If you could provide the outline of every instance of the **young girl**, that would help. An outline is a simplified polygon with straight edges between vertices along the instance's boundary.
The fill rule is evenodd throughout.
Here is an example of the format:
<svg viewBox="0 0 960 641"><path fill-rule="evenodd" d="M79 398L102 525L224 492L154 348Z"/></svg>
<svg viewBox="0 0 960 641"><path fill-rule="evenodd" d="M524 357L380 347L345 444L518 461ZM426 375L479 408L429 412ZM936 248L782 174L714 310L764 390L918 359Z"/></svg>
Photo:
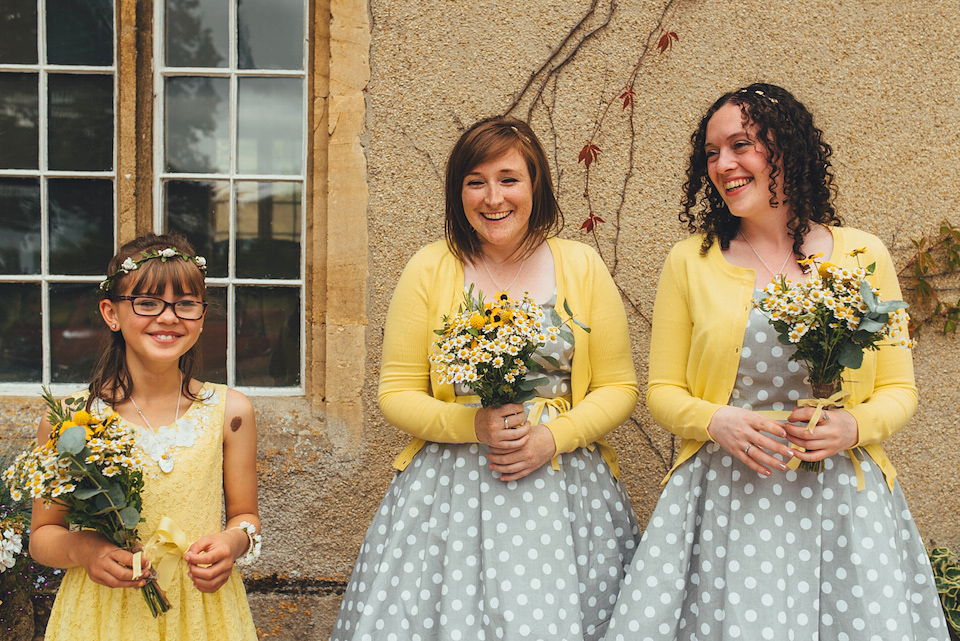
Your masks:
<svg viewBox="0 0 960 641"><path fill-rule="evenodd" d="M197 341L202 330L206 308L203 260L181 236L147 234L123 246L109 264L99 309L111 333L103 347L87 394L87 409L96 416L116 411L134 431L145 462L139 537L144 542L157 530L162 516L173 520L191 542L165 593L172 608L154 619L139 591L145 579L132 579L134 556L91 530L71 530L64 521L62 509L36 500L33 507L30 553L38 562L67 570L53 608L45 639L124 640L242 640L257 639L241 578L234 570L235 562L253 559L259 552L256 462L256 433L253 408L245 396L224 386L199 382L192 377L198 366ZM46 442L52 425L44 417L38 431L38 442ZM221 514L226 512L226 527L221 530ZM144 558L140 568L145 571L150 563Z"/></svg>

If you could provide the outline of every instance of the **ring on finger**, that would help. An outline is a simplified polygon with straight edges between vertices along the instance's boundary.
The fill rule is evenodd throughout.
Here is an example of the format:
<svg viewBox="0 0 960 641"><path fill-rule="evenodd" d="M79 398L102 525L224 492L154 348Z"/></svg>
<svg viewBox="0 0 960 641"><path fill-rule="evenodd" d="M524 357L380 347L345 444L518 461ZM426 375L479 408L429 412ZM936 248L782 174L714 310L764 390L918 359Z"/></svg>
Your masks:
<svg viewBox="0 0 960 641"><path fill-rule="evenodd" d="M508 420L509 419L505 416L503 419L504 423L504 427L505 429L509 429Z"/></svg>
<svg viewBox="0 0 960 641"><path fill-rule="evenodd" d="M743 449L744 454L749 455L749 451L753 445L754 444L750 443Z"/></svg>
<svg viewBox="0 0 960 641"><path fill-rule="evenodd" d="M824 423L828 421L829 419L828 411L824 410L822 412L822 418Z"/></svg>

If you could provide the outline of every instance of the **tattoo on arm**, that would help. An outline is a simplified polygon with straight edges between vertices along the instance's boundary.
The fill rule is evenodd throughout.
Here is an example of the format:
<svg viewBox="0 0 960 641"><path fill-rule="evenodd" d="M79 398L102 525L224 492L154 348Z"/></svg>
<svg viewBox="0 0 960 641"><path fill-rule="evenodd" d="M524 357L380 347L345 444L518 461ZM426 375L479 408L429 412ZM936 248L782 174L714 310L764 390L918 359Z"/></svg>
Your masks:
<svg viewBox="0 0 960 641"><path fill-rule="evenodd" d="M230 425L231 430L234 432L238 431L242 424L242 420L240 416L236 416L231 420Z"/></svg>

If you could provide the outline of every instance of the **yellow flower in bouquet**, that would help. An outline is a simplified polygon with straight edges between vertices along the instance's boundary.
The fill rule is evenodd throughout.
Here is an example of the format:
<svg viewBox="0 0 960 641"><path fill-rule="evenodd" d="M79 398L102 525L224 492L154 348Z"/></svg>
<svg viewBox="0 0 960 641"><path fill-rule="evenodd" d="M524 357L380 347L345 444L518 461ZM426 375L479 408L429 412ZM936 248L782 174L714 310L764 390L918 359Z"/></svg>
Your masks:
<svg viewBox="0 0 960 641"><path fill-rule="evenodd" d="M520 301L513 300L505 293L499 294L493 302L484 302L482 291L474 300L472 284L467 291L456 315L443 317L444 327L433 331L440 336L429 359L442 384L460 383L469 387L479 396L484 407L495 407L510 403L521 403L536 396L536 387L544 383L544 377L526 378L527 372L539 372L542 367L531 357L538 348L562 335L564 322L548 326L544 311L527 295ZM564 308L572 322L589 332L589 328L572 318L573 315L565 301ZM558 367L554 358L540 355L547 362Z"/></svg>
<svg viewBox="0 0 960 641"><path fill-rule="evenodd" d="M119 547L134 550L139 545L137 527L140 521L143 461L136 446L133 432L120 424L116 413L104 418L94 417L83 409L84 399L67 398L62 405L45 388L43 397L49 407L48 418L52 426L49 440L43 444L36 444L18 456L2 476L14 500L39 499L57 504L65 508L65 521L82 528L95 530ZM171 607L154 580L148 580L141 591L154 617Z"/></svg>

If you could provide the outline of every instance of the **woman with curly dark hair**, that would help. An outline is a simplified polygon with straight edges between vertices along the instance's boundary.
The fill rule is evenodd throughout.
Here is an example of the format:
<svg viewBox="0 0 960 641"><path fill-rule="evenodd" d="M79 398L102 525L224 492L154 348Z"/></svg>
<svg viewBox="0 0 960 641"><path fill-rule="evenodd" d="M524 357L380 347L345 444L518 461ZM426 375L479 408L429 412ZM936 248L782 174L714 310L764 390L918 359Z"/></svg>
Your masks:
<svg viewBox="0 0 960 641"><path fill-rule="evenodd" d="M776 276L799 282L812 276L802 260L819 254L843 269L876 263L869 280L884 301L901 298L896 273L887 250L875 236L842 226L832 203L831 151L808 110L786 90L770 84L754 84L721 97L705 114L693 136L681 217L692 235L672 248L661 274L654 311L646 405L658 423L683 439L677 459L623 582L605 641L719 639L896 640L946 640L948 635L927 555L881 443L908 422L918 403L910 351L891 344L865 353L861 368L844 372L842 387L849 395L841 408L823 412L811 433L806 428L816 409L798 406L797 400L813 396L804 371L791 357L796 346L778 342L776 329L750 302ZM821 471L793 470L786 463L794 458L823 464Z"/></svg>

